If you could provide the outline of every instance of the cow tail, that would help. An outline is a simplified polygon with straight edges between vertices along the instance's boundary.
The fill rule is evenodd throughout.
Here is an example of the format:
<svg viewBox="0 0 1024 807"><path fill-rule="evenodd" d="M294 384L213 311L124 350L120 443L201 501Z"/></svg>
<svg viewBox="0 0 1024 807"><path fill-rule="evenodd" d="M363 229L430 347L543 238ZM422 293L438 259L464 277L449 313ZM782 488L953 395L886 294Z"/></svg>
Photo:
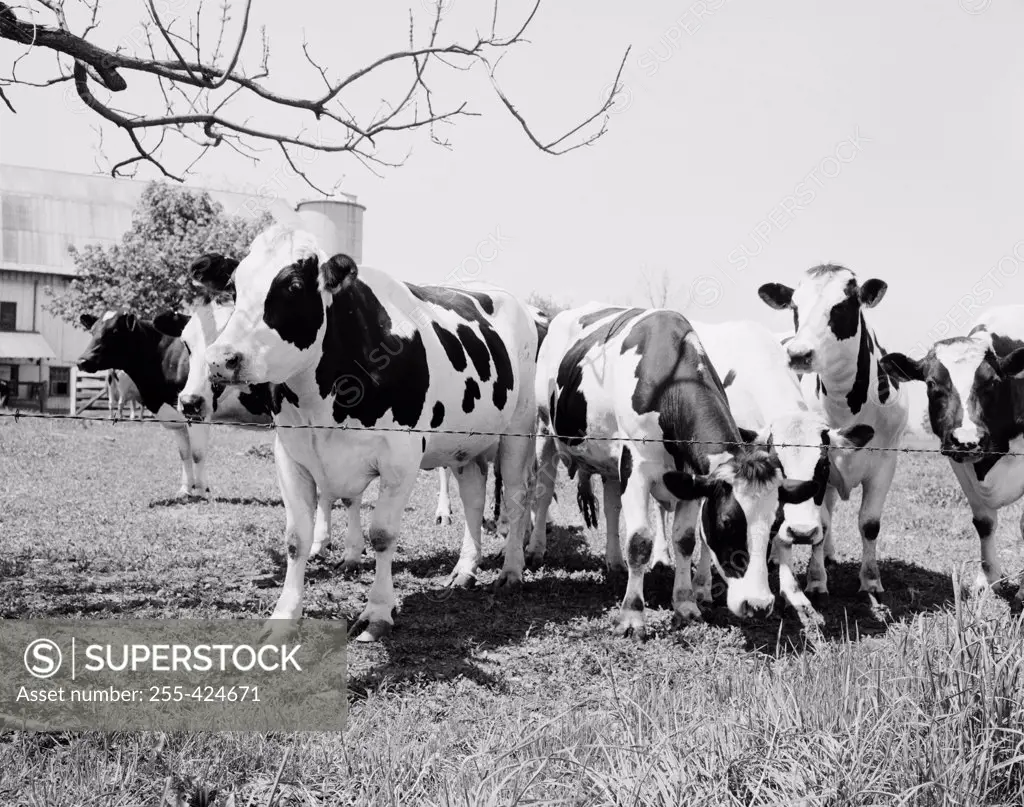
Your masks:
<svg viewBox="0 0 1024 807"><path fill-rule="evenodd" d="M500 459L495 462L494 489L494 520L496 526L500 517L502 480Z"/></svg>

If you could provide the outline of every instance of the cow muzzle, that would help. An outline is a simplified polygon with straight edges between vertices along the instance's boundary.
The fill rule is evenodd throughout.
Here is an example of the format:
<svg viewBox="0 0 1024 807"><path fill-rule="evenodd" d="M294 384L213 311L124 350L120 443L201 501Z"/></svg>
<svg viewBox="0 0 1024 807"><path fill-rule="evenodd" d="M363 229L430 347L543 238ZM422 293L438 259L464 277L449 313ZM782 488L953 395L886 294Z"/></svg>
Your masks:
<svg viewBox="0 0 1024 807"><path fill-rule="evenodd" d="M202 396L194 395L181 395L179 398L179 411L186 417L192 419L203 419L205 416L205 400Z"/></svg>
<svg viewBox="0 0 1024 807"><path fill-rule="evenodd" d="M77 369L83 372L91 373L99 370L99 363L97 357L93 355L88 355L80 358L77 363Z"/></svg>
<svg viewBox="0 0 1024 807"><path fill-rule="evenodd" d="M738 606L737 615L745 619L762 619L770 616L773 612L775 603L774 598L767 600L756 600L750 599L741 601Z"/></svg>
<svg viewBox="0 0 1024 807"><path fill-rule="evenodd" d="M818 525L786 525L786 534L796 544L814 544L820 529Z"/></svg>
<svg viewBox="0 0 1024 807"><path fill-rule="evenodd" d="M810 372L814 361L815 353L812 348L791 342L786 347L790 368L796 372Z"/></svg>
<svg viewBox="0 0 1024 807"><path fill-rule="evenodd" d="M973 459L977 459L983 450L980 440L965 440L958 438L955 433L950 433L943 442L941 448L941 453L948 458L955 462L962 463Z"/></svg>

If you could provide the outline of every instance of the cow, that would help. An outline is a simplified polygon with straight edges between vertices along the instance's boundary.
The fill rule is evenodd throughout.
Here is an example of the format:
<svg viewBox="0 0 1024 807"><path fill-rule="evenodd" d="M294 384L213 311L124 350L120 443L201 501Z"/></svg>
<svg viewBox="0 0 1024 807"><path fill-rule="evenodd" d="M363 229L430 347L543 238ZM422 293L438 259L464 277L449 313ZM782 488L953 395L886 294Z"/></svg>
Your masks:
<svg viewBox="0 0 1024 807"><path fill-rule="evenodd" d="M859 285L855 273L841 265L825 264L808 269L796 289L777 282L760 286L758 295L770 308L792 311L795 336L785 344L790 368L802 375L802 390L811 410L820 414L829 428L846 429L860 423L873 427L871 450L832 452L833 469L824 501L828 525L838 497L847 500L853 489L860 486L863 492L858 521L862 544L860 591L871 594L884 592L876 557L883 507L897 467L898 449L908 421L908 406L897 379L882 370L880 362L885 353L865 318L864 309L876 307L888 290L885 281L872 278ZM827 529L824 539L825 562L834 562L835 554L832 530Z"/></svg>
<svg viewBox="0 0 1024 807"><path fill-rule="evenodd" d="M356 497L377 477L380 491L371 517L368 538L377 558L367 605L357 620L357 641L374 641L391 632L396 601L392 578L392 563L404 510L421 468L454 467L466 516L466 530L453 582L467 586L477 577L487 462L499 458L505 501L523 503L536 407L533 391L538 335L528 309L508 293L496 288L420 286L399 281L380 271L358 266L347 254L325 254L310 233L276 224L259 234L234 273L236 305L226 325L206 351L209 378L217 384L274 384L275 458L286 514L287 570L283 589L267 627L268 634L290 633L301 615L305 568L312 540L314 496ZM510 509L510 527L495 590L502 593L522 584L524 511L520 505Z"/></svg>
<svg viewBox="0 0 1024 807"><path fill-rule="evenodd" d="M623 308L595 302L558 314L552 321L538 360L536 395L549 439L542 456L541 473L551 475L558 455L575 462L582 472L598 474L603 478L606 531L606 566L612 575L627 567L626 590L612 629L616 634L645 634L643 580L654 547L649 517L649 497L674 510L671 542L675 558L673 622L682 624L702 618L696 601L710 601L711 564L725 581L728 610L742 618L771 614L775 601L768 584L767 555L770 531L780 501L794 501L811 496L810 486L785 491L779 457L746 441L753 435L741 432L730 412L724 387L696 332L681 313L660 309ZM539 551L544 530L534 530L528 552ZM699 541L701 546L696 577L691 579L691 560ZM625 560L618 530L620 512L625 518Z"/></svg>
<svg viewBox="0 0 1024 807"><path fill-rule="evenodd" d="M890 353L881 360L885 371L911 381L926 384L930 425L968 501L980 542L981 568L971 587L977 593L1000 581L1003 576L994 539L999 510L1024 497L1024 378L1016 377L1024 371L1024 305L1008 305L991 309L981 316L969 335L943 339L934 343L924 357L917 360L900 353ZM1016 602L1024 605L1024 585L1017 591ZM1024 538L1024 516L1019 527Z"/></svg>
<svg viewBox="0 0 1024 807"><path fill-rule="evenodd" d="M129 409L129 416L130 420L136 420L136 413L137 407L140 420L142 416L142 409L141 400L138 388L129 376L122 371L112 369L107 372L106 383L108 398L108 415L112 420L114 416L114 408L116 402L117 416L118 420L123 417L123 408L126 403Z"/></svg>
<svg viewBox="0 0 1024 807"><path fill-rule="evenodd" d="M842 463L836 461L837 454L855 452L871 442L875 429L869 424L856 423L842 427L830 426L820 414L808 408L782 342L764 326L750 321L730 321L712 324L690 320L709 357L723 381L732 414L741 428L757 433L756 442L770 447L778 455L786 480L783 484L795 490L802 482L814 482L812 498L781 506L773 544L780 571L779 583L783 596L801 615L816 623L821 621L804 593L799 590L790 564L793 544L811 544L811 557L807 571L806 593L828 594L823 545L831 529L831 515L823 505L832 477L837 476L835 487L841 486Z"/></svg>

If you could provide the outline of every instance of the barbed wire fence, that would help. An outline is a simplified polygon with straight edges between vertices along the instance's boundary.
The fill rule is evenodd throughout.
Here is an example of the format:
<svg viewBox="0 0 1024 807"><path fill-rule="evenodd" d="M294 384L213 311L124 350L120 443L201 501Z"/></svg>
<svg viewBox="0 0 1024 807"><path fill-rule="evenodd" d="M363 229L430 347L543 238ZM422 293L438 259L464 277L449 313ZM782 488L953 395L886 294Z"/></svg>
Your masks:
<svg viewBox="0 0 1024 807"><path fill-rule="evenodd" d="M15 410L8 412L0 412L0 421L19 423L23 420L76 421L170 427L177 426L212 426L271 432L282 429L396 433L429 435L440 434L473 437L523 437L533 439L548 437L562 441L587 441L648 443L740 447L824 449L830 451L865 451L890 453L943 455L940 448L920 448L905 446L852 446L791 443L774 441L767 443L740 441L673 438L595 435L560 435L553 432L523 432L464 430L394 426L357 426L343 423L335 424L295 424L244 422L221 420L196 420L183 417L179 420L169 420L157 418L134 420L127 418L48 413ZM980 449L970 451L972 457L1024 457L1024 452L984 450Z"/></svg>

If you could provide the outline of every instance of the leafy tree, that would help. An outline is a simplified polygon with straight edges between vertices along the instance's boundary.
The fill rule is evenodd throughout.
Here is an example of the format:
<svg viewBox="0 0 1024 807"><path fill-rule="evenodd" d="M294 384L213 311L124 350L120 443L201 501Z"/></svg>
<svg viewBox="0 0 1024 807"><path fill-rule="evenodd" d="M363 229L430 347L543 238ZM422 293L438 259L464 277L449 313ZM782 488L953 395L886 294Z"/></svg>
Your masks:
<svg viewBox="0 0 1024 807"><path fill-rule="evenodd" d="M119 243L112 246L88 245L81 249L69 248L79 272L65 292L56 296L46 308L68 322L77 324L82 313L100 314L113 309L131 310L145 319L169 309L179 310L193 297L186 271L199 254L214 251L239 259L243 258L255 236L273 222L269 214L256 218L226 215L221 204L212 199L207 192L153 181L147 186L133 215L132 224Z"/></svg>
<svg viewBox="0 0 1024 807"><path fill-rule="evenodd" d="M532 291L526 299L527 303L535 307L550 318L561 312L569 308L570 304L556 302L552 296L536 291Z"/></svg>

